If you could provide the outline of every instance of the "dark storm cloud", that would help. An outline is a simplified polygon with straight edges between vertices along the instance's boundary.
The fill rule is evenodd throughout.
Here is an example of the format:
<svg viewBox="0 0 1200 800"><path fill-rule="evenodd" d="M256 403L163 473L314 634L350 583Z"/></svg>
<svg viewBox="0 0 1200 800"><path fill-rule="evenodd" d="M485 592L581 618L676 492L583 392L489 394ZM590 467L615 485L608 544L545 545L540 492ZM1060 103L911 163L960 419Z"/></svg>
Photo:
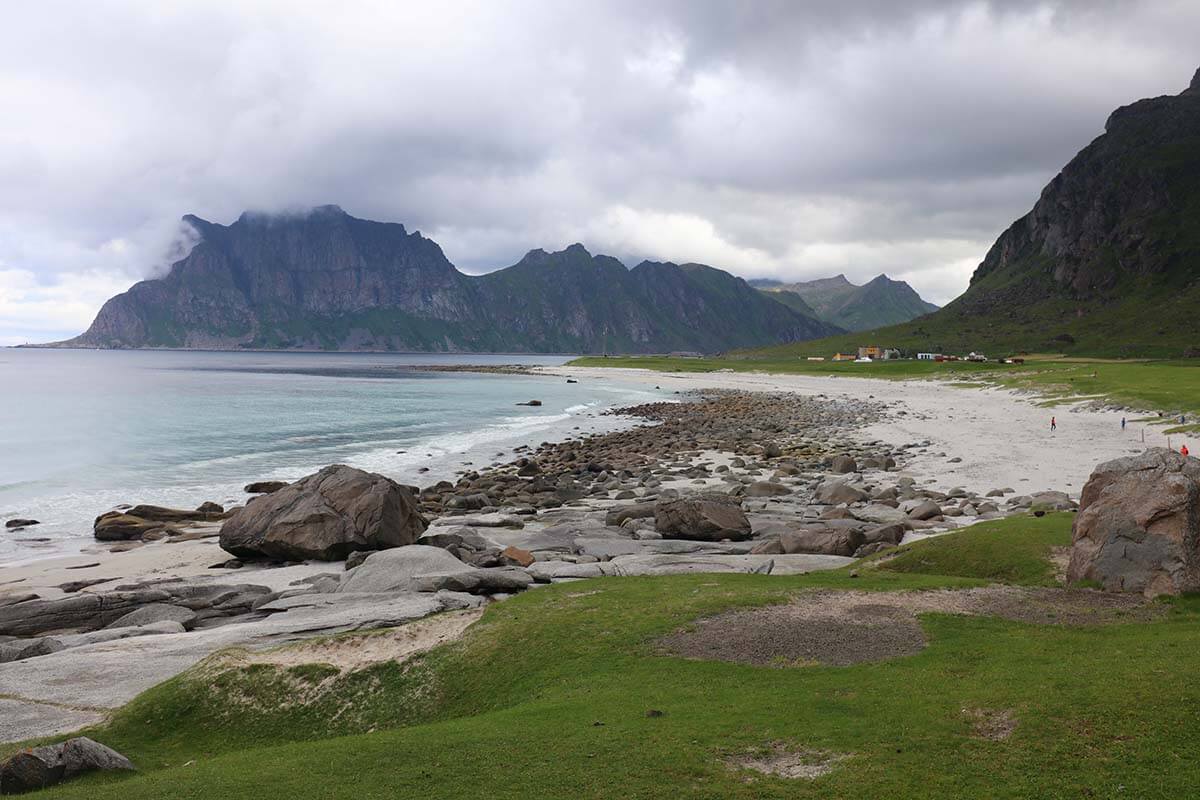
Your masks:
<svg viewBox="0 0 1200 800"><path fill-rule="evenodd" d="M1101 129L1112 108L1143 96L1178 92L1193 72L1200 8L1193 2L883 2L616 0L610 3L446 2L434 6L352 1L336 5L270 0L237 4L109 2L47 2L6 7L0 37L0 343L78 332L106 296L164 267L182 242L178 218L186 212L226 223L247 208L271 210L334 202L361 216L400 221L437 239L456 263L472 272L507 265L531 247L557 248L575 240L622 257L705 261L748 276L813 277L841 271L858 280L888 270L940 303L957 294L993 238L1032 204L1042 185Z"/></svg>

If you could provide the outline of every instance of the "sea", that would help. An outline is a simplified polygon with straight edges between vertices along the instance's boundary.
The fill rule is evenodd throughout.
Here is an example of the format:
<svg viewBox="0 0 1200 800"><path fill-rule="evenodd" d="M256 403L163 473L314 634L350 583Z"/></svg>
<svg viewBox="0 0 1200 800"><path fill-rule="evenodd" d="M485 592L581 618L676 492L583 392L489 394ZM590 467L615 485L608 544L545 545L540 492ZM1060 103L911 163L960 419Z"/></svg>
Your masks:
<svg viewBox="0 0 1200 800"><path fill-rule="evenodd" d="M564 377L422 371L430 365L563 365L570 356L452 355L347 353L58 350L0 348L0 523L13 518L35 518L41 524L16 531L0 530L0 567L77 552L91 543L93 518L121 504L147 503L189 509L209 500L229 506L246 502L243 485L258 480L295 480L328 464L343 463L420 486L516 458L513 448L635 425L634 420L601 413L609 409L666 398L666 393L599 379L567 384ZM537 408L517 404L540 399Z"/></svg>

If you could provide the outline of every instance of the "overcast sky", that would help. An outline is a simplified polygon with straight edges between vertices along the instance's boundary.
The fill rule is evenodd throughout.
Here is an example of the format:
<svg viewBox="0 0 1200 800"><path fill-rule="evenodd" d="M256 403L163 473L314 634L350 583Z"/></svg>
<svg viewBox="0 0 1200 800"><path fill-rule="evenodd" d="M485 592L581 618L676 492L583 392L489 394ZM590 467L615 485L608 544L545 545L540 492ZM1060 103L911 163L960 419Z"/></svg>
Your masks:
<svg viewBox="0 0 1200 800"><path fill-rule="evenodd" d="M401 222L434 238L462 270L480 272L512 264L531 248L559 249L575 241L633 264L642 259L706 262L746 277L815 278L842 272L859 283L881 272L909 281L925 298L941 304L959 294L995 236L1033 205L1040 189L1074 153L1100 133L1111 109L1139 98L1182 91L1200 62L1200 4L1194 0L1042 2L843 0L455 2L128 2L39 0L0 7L0 344L65 338L84 330L104 300L179 258L183 213L227 224L245 209L271 210L335 203L359 217Z"/></svg>

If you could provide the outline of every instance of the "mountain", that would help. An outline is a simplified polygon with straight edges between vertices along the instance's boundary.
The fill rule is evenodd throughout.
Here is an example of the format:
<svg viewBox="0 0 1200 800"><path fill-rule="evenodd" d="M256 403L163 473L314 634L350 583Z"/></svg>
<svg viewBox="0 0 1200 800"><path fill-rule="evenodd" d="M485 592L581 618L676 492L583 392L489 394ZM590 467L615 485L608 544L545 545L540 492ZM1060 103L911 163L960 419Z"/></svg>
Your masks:
<svg viewBox="0 0 1200 800"><path fill-rule="evenodd" d="M1200 151L1200 70L1181 94L1140 100L1112 112L1102 134L1085 147L1045 186L1033 208L999 236L973 274L967 291L940 311L912 322L872 332L872 342L911 349L957 353L975 350L989 353L1048 352L1084 355L1166 357L1200 355ZM786 350L790 352L823 352L849 344L851 339L836 338Z"/></svg>
<svg viewBox="0 0 1200 800"><path fill-rule="evenodd" d="M866 330L907 321L937 310L937 306L923 300L906 282L893 280L881 274L863 286L854 285L842 274L834 277L790 284L784 284L774 281L762 287L764 291L774 294L789 293L800 297L817 317L850 331Z"/></svg>
<svg viewBox="0 0 1200 800"><path fill-rule="evenodd" d="M398 224L358 219L331 205L301 214L244 214L227 227L189 215L183 218L199 235L199 243L162 278L143 281L106 302L85 334L57 346L94 347L265 348L352 350L539 352L661 352L675 350L721 351L830 335L838 330L763 296L737 277L704 265L643 262L631 270L612 257L591 254L578 243L554 254L535 249L511 267L476 277L458 271L435 242Z"/></svg>

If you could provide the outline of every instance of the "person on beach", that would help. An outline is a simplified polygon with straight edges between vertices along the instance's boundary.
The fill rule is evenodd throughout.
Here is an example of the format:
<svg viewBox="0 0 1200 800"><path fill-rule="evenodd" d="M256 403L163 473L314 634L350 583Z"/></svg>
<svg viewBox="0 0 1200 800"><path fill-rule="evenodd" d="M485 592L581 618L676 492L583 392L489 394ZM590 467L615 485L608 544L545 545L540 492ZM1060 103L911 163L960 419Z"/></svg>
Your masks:
<svg viewBox="0 0 1200 800"><path fill-rule="evenodd" d="M1185 443L1180 449L1180 453L1185 457L1189 457L1189 451Z"/></svg>
<svg viewBox="0 0 1200 800"><path fill-rule="evenodd" d="M1053 415L1050 424L1050 430L1052 433L1056 431L1056 419Z"/></svg>
<svg viewBox="0 0 1200 800"><path fill-rule="evenodd" d="M1126 418L1122 416L1121 423L1121 430L1125 432L1126 426Z"/></svg>

